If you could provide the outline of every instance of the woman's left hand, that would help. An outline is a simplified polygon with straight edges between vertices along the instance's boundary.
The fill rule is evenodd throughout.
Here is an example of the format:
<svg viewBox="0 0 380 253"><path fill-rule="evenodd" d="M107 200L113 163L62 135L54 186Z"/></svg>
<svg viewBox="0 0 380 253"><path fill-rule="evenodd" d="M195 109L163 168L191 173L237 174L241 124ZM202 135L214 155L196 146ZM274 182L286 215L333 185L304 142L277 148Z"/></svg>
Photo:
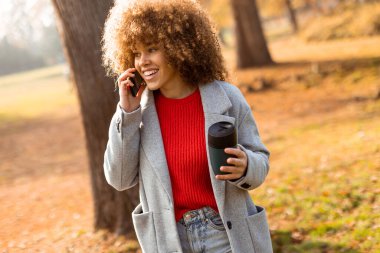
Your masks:
<svg viewBox="0 0 380 253"><path fill-rule="evenodd" d="M217 174L216 179L221 180L229 180L238 179L244 175L246 171L248 162L246 153L242 150L239 148L227 148L223 151L228 154L234 155L237 157L235 158L228 158L226 162L232 166L222 166L220 169L221 171L231 173L229 174L222 175L218 175Z"/></svg>

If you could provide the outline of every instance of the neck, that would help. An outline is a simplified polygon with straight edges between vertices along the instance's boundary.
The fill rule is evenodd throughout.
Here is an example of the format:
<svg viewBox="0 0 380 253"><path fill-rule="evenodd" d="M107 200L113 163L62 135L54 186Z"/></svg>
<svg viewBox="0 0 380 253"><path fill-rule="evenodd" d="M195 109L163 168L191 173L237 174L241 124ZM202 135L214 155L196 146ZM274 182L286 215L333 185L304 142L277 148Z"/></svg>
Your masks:
<svg viewBox="0 0 380 253"><path fill-rule="evenodd" d="M197 87L194 85L187 84L185 83L181 80L177 80L176 85L171 86L171 88L169 89L165 89L164 87L160 88L160 91L162 95L168 98L179 99L184 98L188 96L194 92Z"/></svg>

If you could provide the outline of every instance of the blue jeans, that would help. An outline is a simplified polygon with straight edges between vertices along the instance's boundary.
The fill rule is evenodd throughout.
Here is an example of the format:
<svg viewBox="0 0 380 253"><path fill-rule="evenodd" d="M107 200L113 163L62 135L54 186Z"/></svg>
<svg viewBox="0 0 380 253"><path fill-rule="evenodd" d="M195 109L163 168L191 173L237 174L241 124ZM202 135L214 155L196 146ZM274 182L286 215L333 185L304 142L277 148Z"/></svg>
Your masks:
<svg viewBox="0 0 380 253"><path fill-rule="evenodd" d="M220 215L210 207L202 207L204 208L190 211L184 214L182 219L177 224L177 228L181 243L182 248L184 253L228 253L232 252L227 234Z"/></svg>

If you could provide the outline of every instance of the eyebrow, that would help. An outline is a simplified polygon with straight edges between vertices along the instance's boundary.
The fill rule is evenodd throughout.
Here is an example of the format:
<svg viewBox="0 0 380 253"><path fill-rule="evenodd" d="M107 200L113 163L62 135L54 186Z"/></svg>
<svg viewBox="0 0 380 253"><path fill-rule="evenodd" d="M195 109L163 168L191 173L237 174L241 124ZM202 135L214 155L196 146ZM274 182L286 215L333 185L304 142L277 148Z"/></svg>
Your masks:
<svg viewBox="0 0 380 253"><path fill-rule="evenodd" d="M156 43L151 43L147 45L145 46L147 47L156 47L159 45Z"/></svg>
<svg viewBox="0 0 380 253"><path fill-rule="evenodd" d="M156 43L150 43L146 45L142 45L146 48L153 47L158 47L160 46ZM134 48L132 48L132 51L138 51L138 49Z"/></svg>

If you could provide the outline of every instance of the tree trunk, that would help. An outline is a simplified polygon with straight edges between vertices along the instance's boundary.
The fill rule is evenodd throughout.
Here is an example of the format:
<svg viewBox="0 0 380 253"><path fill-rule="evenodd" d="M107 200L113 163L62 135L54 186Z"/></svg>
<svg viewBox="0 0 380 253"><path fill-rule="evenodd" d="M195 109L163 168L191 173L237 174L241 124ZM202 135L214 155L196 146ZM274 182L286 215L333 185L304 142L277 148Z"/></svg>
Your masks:
<svg viewBox="0 0 380 253"><path fill-rule="evenodd" d="M304 5L307 10L309 10L313 9L313 3L312 2L314 1L310 0L305 0L304 3L305 1L305 5Z"/></svg>
<svg viewBox="0 0 380 253"><path fill-rule="evenodd" d="M268 49L266 40L263 31L256 2L256 0L232 0L232 6L235 20L237 43L237 62L238 68L242 68L267 65L273 64L273 62Z"/></svg>
<svg viewBox="0 0 380 253"><path fill-rule="evenodd" d="M118 99L117 95L113 91L113 81L106 77L105 71L101 64L101 47L100 42L105 20L113 2L112 0L52 0L58 20L58 26L65 49L65 54L69 64L77 89L85 132L87 150L88 154L95 216L94 225L95 229L107 229L118 233L135 237L131 219L131 212L138 202L138 187L124 192L118 192L106 183L103 168L103 158L108 136L109 123L115 110Z"/></svg>
<svg viewBox="0 0 380 253"><path fill-rule="evenodd" d="M291 25L292 25L293 32L296 33L298 32L298 24L296 16L296 14L292 5L292 1L290 0L285 0L285 3L288 13Z"/></svg>
<svg viewBox="0 0 380 253"><path fill-rule="evenodd" d="M316 11L320 13L324 13L323 4L322 5L322 0L315 0L315 7Z"/></svg>

